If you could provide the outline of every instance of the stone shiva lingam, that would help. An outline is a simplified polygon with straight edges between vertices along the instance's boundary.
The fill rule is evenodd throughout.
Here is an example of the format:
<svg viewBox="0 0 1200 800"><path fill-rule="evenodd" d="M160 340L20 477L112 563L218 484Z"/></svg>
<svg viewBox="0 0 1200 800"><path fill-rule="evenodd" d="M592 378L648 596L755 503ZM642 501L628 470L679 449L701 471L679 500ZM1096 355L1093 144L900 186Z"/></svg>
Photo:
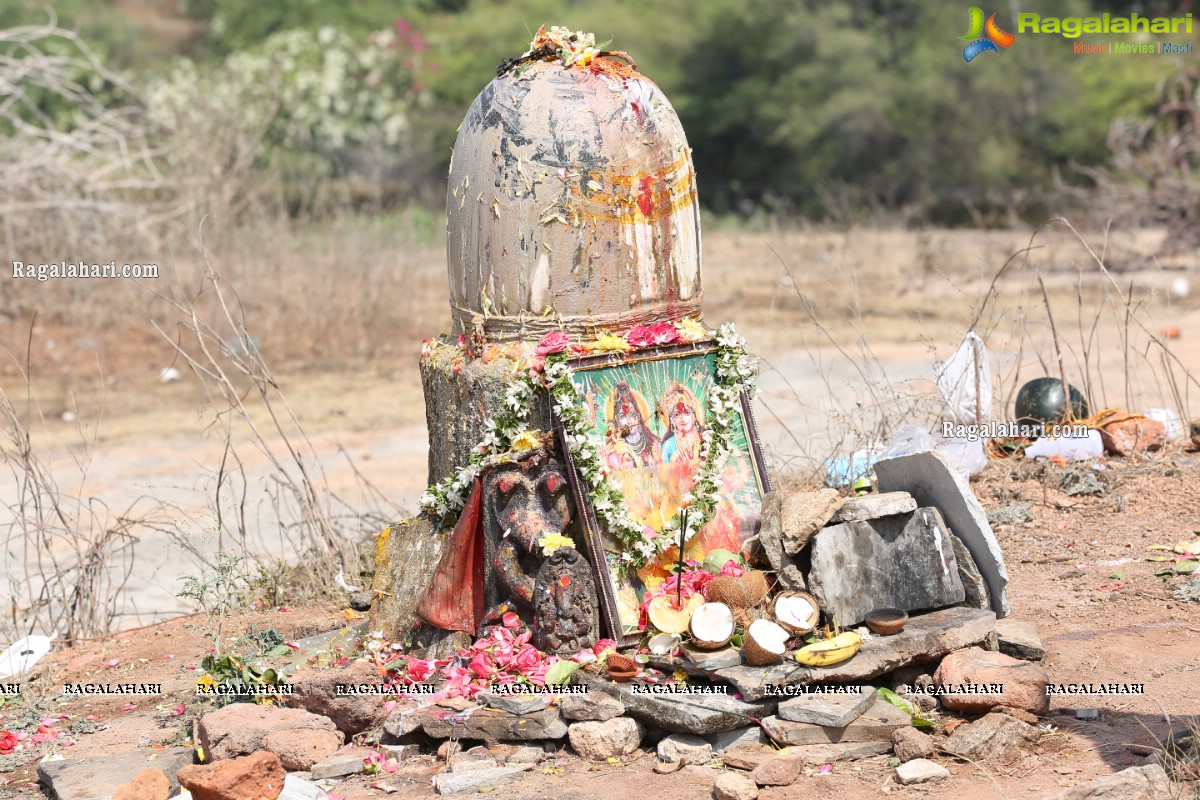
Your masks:
<svg viewBox="0 0 1200 800"><path fill-rule="evenodd" d="M447 237L451 334L424 342L420 362L429 437L429 489L421 500L425 514L392 527L380 541L371 626L394 636L418 622L474 636L513 613L532 628L539 649L572 654L603 636L596 606L605 582L596 580L596 555L583 547L579 499L564 461L563 442L571 442L576 462L585 437L560 424L559 439L546 432L569 414L550 386L565 358L635 350L666 341L692 341L713 336L701 326L700 224L691 154L677 116L662 92L622 53L599 51L590 35L541 29L527 54L505 62L469 108L454 146L447 195Z"/></svg>

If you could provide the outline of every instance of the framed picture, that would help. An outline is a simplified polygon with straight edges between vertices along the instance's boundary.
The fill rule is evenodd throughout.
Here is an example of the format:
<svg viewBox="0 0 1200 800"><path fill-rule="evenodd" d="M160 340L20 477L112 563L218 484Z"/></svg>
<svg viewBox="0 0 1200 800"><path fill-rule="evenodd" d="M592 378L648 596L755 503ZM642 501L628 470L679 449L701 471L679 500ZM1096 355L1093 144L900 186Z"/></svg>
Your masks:
<svg viewBox="0 0 1200 800"><path fill-rule="evenodd" d="M698 456L708 410L708 394L716 379L716 346L710 342L670 345L626 355L598 355L573 360L570 364L591 430L604 442L599 455L609 481L616 483L634 520L657 535L679 513L684 496L692 489L701 466ZM623 557L625 545L598 522L586 484L571 461L562 424L555 422L567 466L588 557L595 569L602 616L609 635L621 645L634 644L642 635L638 625L643 595L668 578L680 555L676 544L634 570ZM684 544L684 558L700 562L716 548L739 553L760 528L763 497L770 490L748 398L742 394L731 439L733 452L719 478L719 497L711 520Z"/></svg>

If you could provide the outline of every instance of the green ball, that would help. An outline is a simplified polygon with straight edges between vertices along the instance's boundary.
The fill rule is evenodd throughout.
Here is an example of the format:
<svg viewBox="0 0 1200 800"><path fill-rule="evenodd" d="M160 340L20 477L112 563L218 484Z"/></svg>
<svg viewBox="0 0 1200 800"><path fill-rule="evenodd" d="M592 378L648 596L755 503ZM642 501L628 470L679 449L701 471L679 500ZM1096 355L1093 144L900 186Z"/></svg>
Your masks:
<svg viewBox="0 0 1200 800"><path fill-rule="evenodd" d="M1015 404L1015 412L1018 423L1027 422L1037 422L1051 424L1063 422L1066 412L1066 404L1061 379L1044 377L1032 380L1023 385L1018 393ZM1071 399L1071 412L1074 419L1082 419L1090 416L1090 410L1084 396L1076 387L1068 385Z"/></svg>

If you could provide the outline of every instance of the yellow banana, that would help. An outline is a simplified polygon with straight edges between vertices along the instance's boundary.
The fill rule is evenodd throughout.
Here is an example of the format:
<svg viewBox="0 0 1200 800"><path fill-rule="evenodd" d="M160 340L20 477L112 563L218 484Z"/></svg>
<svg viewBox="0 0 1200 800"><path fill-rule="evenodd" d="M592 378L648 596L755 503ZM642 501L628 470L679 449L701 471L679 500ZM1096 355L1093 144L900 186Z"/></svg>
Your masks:
<svg viewBox="0 0 1200 800"><path fill-rule="evenodd" d="M856 633L848 631L828 639L804 646L795 653L795 660L802 665L811 666L827 666L847 660L856 654L862 645L862 638Z"/></svg>

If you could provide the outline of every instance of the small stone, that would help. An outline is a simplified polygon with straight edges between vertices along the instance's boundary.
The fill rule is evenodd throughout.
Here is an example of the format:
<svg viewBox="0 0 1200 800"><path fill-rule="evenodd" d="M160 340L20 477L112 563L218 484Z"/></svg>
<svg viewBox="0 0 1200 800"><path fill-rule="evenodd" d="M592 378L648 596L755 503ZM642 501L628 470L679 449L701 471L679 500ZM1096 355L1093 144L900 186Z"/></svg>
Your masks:
<svg viewBox="0 0 1200 800"><path fill-rule="evenodd" d="M374 728L384 721L387 713L377 694L338 694L339 687L382 687L384 679L372 663L360 660L352 662L344 667L322 669L302 668L290 680L292 694L285 696L285 705L294 708L301 708L311 713L330 718L338 730L349 735L354 735Z"/></svg>
<svg viewBox="0 0 1200 800"><path fill-rule="evenodd" d="M316 729L296 729L275 732L267 736L264 742L264 749L277 755L285 770L291 771L310 770L315 763L338 751L344 743L341 732Z"/></svg>
<svg viewBox="0 0 1200 800"><path fill-rule="evenodd" d="M1107 452L1120 457L1128 456L1136 452L1161 450L1165 445L1167 440L1165 424L1149 418L1135 418L1112 423L1100 429L1101 439Z"/></svg>
<svg viewBox="0 0 1200 800"><path fill-rule="evenodd" d="M782 500L781 515L781 532L784 549L790 555L796 555L805 547L810 539L831 519L841 506L842 500L837 489L822 489L814 492L797 492L787 496Z"/></svg>
<svg viewBox="0 0 1200 800"><path fill-rule="evenodd" d="M275 800L283 790L286 774L277 755L265 751L242 757L224 759L207 765L188 765L179 770L178 778L181 784L191 792L193 800Z"/></svg>
<svg viewBox="0 0 1200 800"><path fill-rule="evenodd" d="M561 701L561 711L564 719L579 721L604 721L621 716L625 713L625 707L621 700L611 695L601 692L590 692L586 693L565 695Z"/></svg>
<svg viewBox="0 0 1200 800"><path fill-rule="evenodd" d="M687 734L670 734L659 741L657 748L657 757L660 762L700 765L708 763L712 758L713 752L711 744L705 739L695 735Z"/></svg>
<svg viewBox="0 0 1200 800"><path fill-rule="evenodd" d="M831 521L838 522L864 521L915 511L918 507L916 502L907 491L894 491L850 497L845 499L840 509L834 515Z"/></svg>
<svg viewBox="0 0 1200 800"><path fill-rule="evenodd" d="M442 742L437 749L436 755L440 760L447 761L461 751L461 743L451 740Z"/></svg>
<svg viewBox="0 0 1200 800"><path fill-rule="evenodd" d="M657 761L652 768L656 774L672 774L680 770L684 765L684 761Z"/></svg>
<svg viewBox="0 0 1200 800"><path fill-rule="evenodd" d="M714 783L712 795L714 800L757 800L759 792L757 786L753 780L739 773L731 772L725 772L718 776Z"/></svg>
<svg viewBox="0 0 1200 800"><path fill-rule="evenodd" d="M787 786L796 782L801 776L806 763L803 756L789 753L780 753L764 761L750 772L750 778L759 786Z"/></svg>
<svg viewBox="0 0 1200 800"><path fill-rule="evenodd" d="M1030 623L1014 619L1010 617L997 620L996 630L1000 652L1015 658L1031 661L1041 661L1046 656L1046 649L1039 637L1035 626Z"/></svg>
<svg viewBox="0 0 1200 800"><path fill-rule="evenodd" d="M969 685L996 685L1002 691L991 693L944 693L938 696L941 704L948 709L973 713L985 713L999 705L1019 708L1038 715L1045 715L1049 709L1049 698L1045 689L1049 682L1047 673L1041 666L976 647L958 651L944 658L934 676L934 682L953 691Z"/></svg>
<svg viewBox="0 0 1200 800"><path fill-rule="evenodd" d="M447 795L468 792L480 792L519 782L524 778L525 770L513 767L495 767L488 769L463 772L447 772L436 775L434 779L435 792L440 795Z"/></svg>
<svg viewBox="0 0 1200 800"><path fill-rule="evenodd" d="M1132 767L1064 790L1044 799L1051 800L1168 800L1176 796L1172 791L1171 783L1164 769L1159 764L1150 764L1139 767Z"/></svg>
<svg viewBox="0 0 1200 800"><path fill-rule="evenodd" d="M722 762L727 766L737 769L752 771L764 762L774 757L778 751L766 744L746 744L727 749L721 756Z"/></svg>
<svg viewBox="0 0 1200 800"><path fill-rule="evenodd" d="M310 777L315 780L317 779L334 778L357 774L365 770L365 760L373 751L368 748L352 747L337 752L313 764L310 770Z"/></svg>
<svg viewBox="0 0 1200 800"><path fill-rule="evenodd" d="M112 800L167 800L170 790L169 782L164 773L156 768L148 768L137 774L132 781L117 788L112 796Z"/></svg>
<svg viewBox="0 0 1200 800"><path fill-rule="evenodd" d="M760 726L754 726L712 734L705 737L712 746L714 753L721 754L731 748L747 744L766 744L769 740Z"/></svg>
<svg viewBox="0 0 1200 800"><path fill-rule="evenodd" d="M1038 725L1038 717L1024 710L1006 706L998 706L992 711L1007 715L1033 726Z"/></svg>
<svg viewBox="0 0 1200 800"><path fill-rule="evenodd" d="M628 717L619 717L604 721L588 721L574 723L568 727L567 735L572 747L580 757L592 761L604 761L609 758L629 755L639 748L643 732L642 726L638 721Z"/></svg>
<svg viewBox="0 0 1200 800"><path fill-rule="evenodd" d="M359 591L351 594L349 598L349 605L352 610L363 612L370 611L373 598L372 592L368 591Z"/></svg>
<svg viewBox="0 0 1200 800"><path fill-rule="evenodd" d="M1099 719L1100 713L1098 709L1092 708L1081 708L1075 710L1075 718L1081 720L1094 720Z"/></svg>
<svg viewBox="0 0 1200 800"><path fill-rule="evenodd" d="M934 762L923 758L919 758L902 764L895 769L896 781L903 785L909 785L944 780L950 777L948 770Z"/></svg>
<svg viewBox="0 0 1200 800"><path fill-rule="evenodd" d="M893 732L892 741L894 753L903 763L920 758L928 758L934 754L934 746L931 738L911 726L904 728L900 728Z"/></svg>
<svg viewBox="0 0 1200 800"><path fill-rule="evenodd" d="M530 746L518 746L504 757L504 763L513 765L522 764L535 764L541 761L545 751L540 747Z"/></svg>
<svg viewBox="0 0 1200 800"><path fill-rule="evenodd" d="M335 723L325 716L314 714L302 709L262 705L251 703L235 703L204 715L199 722L199 740L210 760L218 760L256 753L265 749L265 739L273 733L290 730L307 729L337 731Z"/></svg>
<svg viewBox="0 0 1200 800"><path fill-rule="evenodd" d="M956 727L947 739L943 747L945 751L976 761L1010 761L1017 755L1021 746L1036 743L1040 737L1039 729L1004 714L990 713L977 721Z"/></svg>
<svg viewBox="0 0 1200 800"><path fill-rule="evenodd" d="M421 719L416 713L419 709L418 705L414 702L399 701L399 705L387 716L384 722L384 730L393 737L400 738L420 730L421 726Z"/></svg>
<svg viewBox="0 0 1200 800"><path fill-rule="evenodd" d="M795 722L804 722L833 727L846 727L874 704L876 699L876 693L873 687L866 686L848 687L857 691L831 693L802 693L793 698L783 702L778 707L777 716L782 719Z"/></svg>
<svg viewBox="0 0 1200 800"><path fill-rule="evenodd" d="M547 700L545 696L540 694L528 695L508 693L483 692L478 697L487 706L518 715L533 713L547 708Z"/></svg>
<svg viewBox="0 0 1200 800"><path fill-rule="evenodd" d="M455 773L459 773L493 769L500 766L496 759L492 758L469 758L459 757L452 760L450 764L450 772Z"/></svg>

